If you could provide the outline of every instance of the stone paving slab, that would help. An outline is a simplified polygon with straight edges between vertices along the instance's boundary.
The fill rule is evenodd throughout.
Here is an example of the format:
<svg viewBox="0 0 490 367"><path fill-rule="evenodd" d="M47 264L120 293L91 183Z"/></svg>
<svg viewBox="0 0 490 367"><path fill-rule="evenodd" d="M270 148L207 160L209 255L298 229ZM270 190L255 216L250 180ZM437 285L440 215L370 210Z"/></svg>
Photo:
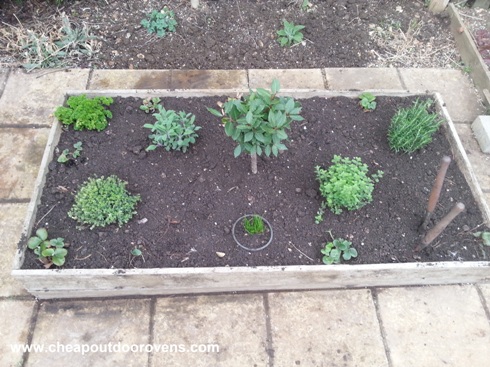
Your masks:
<svg viewBox="0 0 490 367"><path fill-rule="evenodd" d="M325 88L321 69L271 69L267 70L257 69L251 69L249 72L249 84L251 89L262 88L270 89L273 79L278 79L280 83L281 89L317 89L321 90Z"/></svg>
<svg viewBox="0 0 490 367"><path fill-rule="evenodd" d="M53 120L50 116L56 107L64 102L64 95L66 90L74 89L81 90L85 89L89 74L89 70L83 69L74 69L67 71L43 71L27 73L19 69L11 72L9 77L2 97L0 100L0 124L5 124L9 125L14 124L22 125L29 124L36 124L51 125Z"/></svg>
<svg viewBox="0 0 490 367"><path fill-rule="evenodd" d="M97 70L93 72L89 87L90 90L116 89L240 89L247 88L247 76L245 70Z"/></svg>
<svg viewBox="0 0 490 367"><path fill-rule="evenodd" d="M326 68L325 71L329 89L334 90L357 90L362 91L376 89L385 89L404 90L396 69L394 68Z"/></svg>
<svg viewBox="0 0 490 367"><path fill-rule="evenodd" d="M154 343L183 345L187 352L177 353L154 353L152 359L152 366L191 366L196 367L203 366L268 366L268 356L266 350L266 332L263 296L258 294L245 294L243 295L223 295L192 297L162 298L157 300L154 322ZM192 344L207 344L210 343L219 345L219 353L192 353L188 351Z"/></svg>
<svg viewBox="0 0 490 367"><path fill-rule="evenodd" d="M464 286L442 286L380 289L378 295L379 308L393 367L433 367L462 366L483 367L487 366L490 359L490 326L476 289L473 285Z"/></svg>
<svg viewBox="0 0 490 367"><path fill-rule="evenodd" d="M416 92L437 91L441 94L451 117L454 122L473 122L475 118L485 112L485 108L479 101L480 99L469 77L458 70L450 69L399 69L401 77L407 89L411 92Z"/></svg>
<svg viewBox="0 0 490 367"><path fill-rule="evenodd" d="M0 197L2 199L30 199L35 182L46 145L49 133L49 128L30 129L26 128L0 128L0 158Z"/></svg>
<svg viewBox="0 0 490 367"><path fill-rule="evenodd" d="M466 124L455 124L455 127L466 152L481 188L485 191L490 191L490 154L484 154L481 150L475 138L470 125Z"/></svg>
<svg viewBox="0 0 490 367"><path fill-rule="evenodd" d="M479 284L478 286L480 289L481 290L486 302L486 305L489 311L490 311L490 283L485 283L487 284ZM490 318L488 321L489 321L490 324Z"/></svg>
<svg viewBox="0 0 490 367"><path fill-rule="evenodd" d="M345 367L366 366L387 367L388 363L377 319L375 307L369 290L346 290L342 291L320 291L285 293L269 293L270 316L272 328L272 339L274 351L274 366L341 366Z"/></svg>
<svg viewBox="0 0 490 367"><path fill-rule="evenodd" d="M0 247L3 251L0 251L0 297L7 297L17 295L26 295L28 294L20 283L11 277L12 266L17 248L17 244L20 238L27 209L28 204L0 204Z"/></svg>
<svg viewBox="0 0 490 367"><path fill-rule="evenodd" d="M29 327L35 301L3 300L0 303L1 324L0 331L0 366L12 367L23 366L23 352L20 350L13 350L10 345L19 346L27 343Z"/></svg>
<svg viewBox="0 0 490 367"><path fill-rule="evenodd" d="M30 353L26 367L48 366L53 367L62 367L71 366L82 367L105 366L120 366L137 367L146 366L148 361L148 353L143 350L135 352L125 352L117 350L126 346L145 344L149 343L150 311L150 300L135 300L69 301L47 303L41 304L33 336L32 344L42 344L46 349L50 345L55 345L59 343L65 345L107 345L111 343L112 352L89 352L85 354L63 351L61 348L58 352Z"/></svg>
<svg viewBox="0 0 490 367"><path fill-rule="evenodd" d="M9 72L9 70L7 69L0 69L0 96L1 96L3 92L6 85L7 80Z"/></svg>

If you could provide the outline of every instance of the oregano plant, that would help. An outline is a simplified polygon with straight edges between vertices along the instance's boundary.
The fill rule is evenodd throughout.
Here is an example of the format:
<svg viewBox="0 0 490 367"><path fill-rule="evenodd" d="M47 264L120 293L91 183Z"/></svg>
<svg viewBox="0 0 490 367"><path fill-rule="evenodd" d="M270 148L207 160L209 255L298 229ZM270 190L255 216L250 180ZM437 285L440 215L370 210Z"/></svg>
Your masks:
<svg viewBox="0 0 490 367"><path fill-rule="evenodd" d="M222 118L226 135L232 138L237 144L234 150L234 156L237 157L243 153L251 154L251 167L252 173L257 174L257 156L264 154L268 157L272 155L278 156L279 152L288 149L282 142L288 139L287 131L293 121L302 121L304 117L300 117L301 104L290 97L278 97L280 86L279 80L274 79L270 91L259 88L240 98L231 98L224 103L217 103L221 107L221 111L208 107L209 112L218 117Z"/></svg>

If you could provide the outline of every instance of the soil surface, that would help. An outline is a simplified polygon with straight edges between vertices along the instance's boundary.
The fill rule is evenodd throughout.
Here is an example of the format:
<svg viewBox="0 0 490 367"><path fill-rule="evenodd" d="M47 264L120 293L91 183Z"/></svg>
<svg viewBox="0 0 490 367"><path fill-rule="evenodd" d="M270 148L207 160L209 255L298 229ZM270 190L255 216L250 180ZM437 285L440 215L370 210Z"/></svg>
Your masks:
<svg viewBox="0 0 490 367"><path fill-rule="evenodd" d="M63 11L75 25L89 25L93 35L99 39L100 50L90 60L83 57L72 61L70 66L125 69L220 69L255 68L301 68L387 66L422 67L454 67L454 49L447 17L430 15L422 0L311 0L307 10L301 10L302 0L201 0L199 9L191 9L189 0L171 1L149 0L96 0L64 1L58 9L53 3L40 0L19 1L7 0L0 4L0 16L5 25L27 29L39 29L39 33L48 34L46 27L51 24L58 30L61 26L60 15ZM153 10L159 10L168 5L174 12L178 23L176 32L161 38L149 34L139 23ZM284 49L278 45L276 32L282 27L283 20L304 25L304 43ZM7 36L0 42L4 49L0 53L0 60L5 64L22 64L21 56L7 52L7 46L16 40L14 36Z"/></svg>
<svg viewBox="0 0 490 367"><path fill-rule="evenodd" d="M467 27L474 40L481 55L487 66L490 66L490 10L482 8L459 8L459 13L465 26Z"/></svg>
<svg viewBox="0 0 490 367"><path fill-rule="evenodd" d="M399 108L410 106L415 98L378 97L378 106L373 113L364 113L355 98L316 98L301 100L305 121L293 125L287 150L274 159L258 158L258 175L250 174L250 160L248 156L233 157L234 142L225 135L220 120L205 110L226 98L211 97L199 99L162 98L165 108L195 113L197 125L202 126L198 140L187 153L167 152L162 148L146 153L149 130L142 125L155 122L154 117L139 110L142 100L116 98L111 108L114 116L106 130L100 133L64 131L49 171L36 221L37 227L46 226L50 237L63 237L70 245L65 268L132 268L237 266L321 264L321 247L330 239L329 230L337 238L349 239L360 255L348 263L354 264L427 261L488 260L488 249L483 249L471 234L483 221L465 180L454 162L450 164L440 199L433 218L438 221L460 200L467 208L430 247L418 253L412 250L420 241L417 229L424 216L428 197L442 156L452 154L441 127L427 148L410 155L393 153L389 148L386 136L390 119ZM385 175L375 187L372 203L358 210L337 215L326 211L324 223L314 224L314 217L321 203L314 171L316 164L327 168L335 154L352 157L358 156L369 166L371 174L381 169ZM93 230L77 228L77 223L67 217L79 185L92 176L108 176L113 174L129 182L128 191L142 196L136 214L130 222L120 228L114 225ZM254 252L246 251L235 244L231 232L234 221L245 214L260 214L272 224L274 236L272 243L265 250ZM84 142L82 156L71 165L58 164L55 159L63 149L70 148L78 141ZM27 251L24 268L42 268L31 251ZM143 256L135 257L129 253L136 247L142 250Z"/></svg>

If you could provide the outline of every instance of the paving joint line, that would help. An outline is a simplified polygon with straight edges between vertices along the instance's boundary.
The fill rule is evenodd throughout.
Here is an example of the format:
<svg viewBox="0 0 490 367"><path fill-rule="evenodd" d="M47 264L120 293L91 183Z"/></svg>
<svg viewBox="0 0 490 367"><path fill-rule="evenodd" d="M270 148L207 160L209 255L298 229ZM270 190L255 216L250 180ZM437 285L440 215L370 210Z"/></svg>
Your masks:
<svg viewBox="0 0 490 367"><path fill-rule="evenodd" d="M481 289L478 284L475 284L475 287L480 298L480 300L484 309L487 319L490 325L490 309L485 298Z"/></svg>
<svg viewBox="0 0 490 367"><path fill-rule="evenodd" d="M149 329L149 336L148 343L149 345L153 345L154 341L154 322L156 311L156 306L157 298L153 296L150 300L150 308ZM148 360L147 365L148 367L152 367L153 365L153 354L154 356L153 349L148 355Z"/></svg>
<svg viewBox="0 0 490 367"><path fill-rule="evenodd" d="M1 87L0 89L0 100L3 95L11 73L11 68L8 68L7 71L5 80L5 84L2 89Z"/></svg>
<svg viewBox="0 0 490 367"><path fill-rule="evenodd" d="M26 345L31 346L34 335L35 327L36 326L40 308L40 304L39 301L36 301L33 308L29 324ZM22 355L22 357L20 367L25 367L27 364L29 356L29 351L25 350Z"/></svg>
<svg viewBox="0 0 490 367"><path fill-rule="evenodd" d="M375 288L371 289L370 290L371 294L373 303L375 308L377 320L378 322L379 328L381 335L386 357L388 363L388 367L392 367L393 365L391 357L391 353L389 347L388 342L386 338L386 332L383 321L381 316L381 312L379 307L378 290Z"/></svg>
<svg viewBox="0 0 490 367"><path fill-rule="evenodd" d="M249 69L245 69L246 73L247 85L247 89L250 89L250 80Z"/></svg>
<svg viewBox="0 0 490 367"><path fill-rule="evenodd" d="M323 80L324 88L325 90L329 90L329 88L326 72L325 68L320 68Z"/></svg>
<svg viewBox="0 0 490 367"><path fill-rule="evenodd" d="M90 86L92 82L92 78L94 70L92 67L89 71L89 76L88 74L87 82L85 88L85 90L90 90Z"/></svg>
<svg viewBox="0 0 490 367"><path fill-rule="evenodd" d="M401 70L398 68L396 68L397 75L400 81L400 83L402 87L402 89L407 90L408 90L408 89L401 74Z"/></svg>
<svg viewBox="0 0 490 367"><path fill-rule="evenodd" d="M46 129L44 128L50 129L51 127L50 125L36 124L0 124L0 129L8 129L6 128L13 129Z"/></svg>
<svg viewBox="0 0 490 367"><path fill-rule="evenodd" d="M0 298L0 302L7 301L29 301L37 299L34 296L30 295L14 295L12 296L1 296Z"/></svg>
<svg viewBox="0 0 490 367"><path fill-rule="evenodd" d="M272 330L269 299L268 297L269 293L263 293L263 300L264 312L266 327L266 351L269 360L268 365L270 367L274 367L274 352L272 336Z"/></svg>
<svg viewBox="0 0 490 367"><path fill-rule="evenodd" d="M18 198L20 199L14 198L0 198L0 204L21 204L28 203L32 200L29 198Z"/></svg>
<svg viewBox="0 0 490 367"><path fill-rule="evenodd" d="M482 192L485 193L490 193L490 189L482 189Z"/></svg>

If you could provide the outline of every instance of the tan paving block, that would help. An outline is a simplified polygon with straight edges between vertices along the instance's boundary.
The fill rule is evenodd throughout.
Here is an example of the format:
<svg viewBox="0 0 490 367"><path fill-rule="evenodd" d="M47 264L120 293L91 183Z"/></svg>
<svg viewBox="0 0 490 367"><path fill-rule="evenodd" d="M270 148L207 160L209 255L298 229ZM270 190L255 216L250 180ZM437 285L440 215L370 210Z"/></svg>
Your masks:
<svg viewBox="0 0 490 367"><path fill-rule="evenodd" d="M7 81L9 70L7 69L0 69L0 95L2 95L2 91L3 93Z"/></svg>
<svg viewBox="0 0 490 367"><path fill-rule="evenodd" d="M415 69L400 69L401 76L408 90L412 92L418 91L423 92L428 91L438 91L442 96L451 117L453 121L460 122L473 122L476 117L484 113L485 109L480 102L475 88L467 75L458 70L450 69Z"/></svg>
<svg viewBox="0 0 490 367"><path fill-rule="evenodd" d="M260 88L270 89L273 79L278 79L280 83L281 89L324 89L323 77L320 69L271 69L267 70L255 69L251 69L249 72L249 84L251 89Z"/></svg>
<svg viewBox="0 0 490 367"><path fill-rule="evenodd" d="M266 351L266 329L262 295L213 295L215 296L164 298L157 301L154 325L154 343L165 344L182 345L186 352L176 353L154 353L152 365L169 367L178 366L268 366L268 357ZM219 352L195 353L188 352L194 344L214 344L219 346Z"/></svg>
<svg viewBox="0 0 490 367"><path fill-rule="evenodd" d="M275 366L375 366L380 367L388 365L374 306L370 292L366 290L346 290L344 291L325 291L282 293L274 293L269 295L270 312Z"/></svg>
<svg viewBox="0 0 490 367"><path fill-rule="evenodd" d="M466 152L481 188L484 190L490 190L490 154L484 154L481 150L469 124L454 124Z"/></svg>
<svg viewBox="0 0 490 367"><path fill-rule="evenodd" d="M0 303L1 324L0 331L0 337L2 341L0 344L0 366L12 367L23 366L23 352L14 348L21 347L27 343L28 334L30 321L35 301L2 300Z"/></svg>
<svg viewBox="0 0 490 367"><path fill-rule="evenodd" d="M12 129L3 127L0 131L0 140L2 143L0 146L0 198L25 198L30 199L32 192L49 134L49 128L32 129L26 128Z"/></svg>
<svg viewBox="0 0 490 367"><path fill-rule="evenodd" d="M226 89L247 88L247 80L246 71L240 70L98 70L93 73L89 88L98 90L103 89Z"/></svg>
<svg viewBox="0 0 490 367"><path fill-rule="evenodd" d="M50 115L54 112L55 108L63 103L66 90L81 90L85 89L88 77L89 70L81 69L72 69L68 71L48 72L44 70L37 72L26 73L19 69L10 73L2 98L0 100L0 124L43 124L50 125L54 119Z"/></svg>
<svg viewBox="0 0 490 367"><path fill-rule="evenodd" d="M458 286L440 286L426 287L381 289L378 296L380 312L393 367L426 367L467 366L482 367L487 366L490 359L490 326L479 298L477 291L474 286Z"/></svg>
<svg viewBox="0 0 490 367"><path fill-rule="evenodd" d="M330 90L358 90L360 91L376 89L387 89L402 90L403 88L396 69L394 68L328 68L325 69L328 86Z"/></svg>
<svg viewBox="0 0 490 367"><path fill-rule="evenodd" d="M100 352L91 351L84 354L62 350L56 352L30 353L27 366L75 367L112 366L142 367L147 365L148 353L143 350L139 352L139 345L149 344L149 300L108 300L92 301L67 301L42 304L38 316L32 342L34 344L43 344L46 349L51 345L63 344L82 349L84 344L89 346L96 345ZM132 345L137 345L138 351L134 352L123 352L124 348L131 348ZM110 342L112 350L108 349Z"/></svg>
<svg viewBox="0 0 490 367"><path fill-rule="evenodd" d="M27 210L28 204L0 204L0 247L2 250L0 253L0 296L6 297L16 295L27 295L27 293L21 284L11 277L12 266L18 243L20 238L23 225Z"/></svg>

